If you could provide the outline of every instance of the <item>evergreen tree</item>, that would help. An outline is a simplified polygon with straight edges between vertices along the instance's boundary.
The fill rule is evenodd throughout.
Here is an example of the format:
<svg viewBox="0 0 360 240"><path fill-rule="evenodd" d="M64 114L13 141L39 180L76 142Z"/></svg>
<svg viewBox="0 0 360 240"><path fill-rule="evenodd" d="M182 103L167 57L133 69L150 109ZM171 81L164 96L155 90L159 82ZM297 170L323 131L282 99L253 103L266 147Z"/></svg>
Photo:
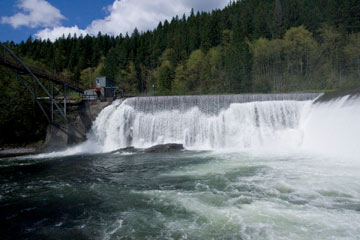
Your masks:
<svg viewBox="0 0 360 240"><path fill-rule="evenodd" d="M238 26L234 31L231 37L226 56L225 60L226 82L226 87L228 92L237 93L242 92L246 92L251 91L251 70L252 62L249 47L241 33L240 26Z"/></svg>
<svg viewBox="0 0 360 240"><path fill-rule="evenodd" d="M173 76L174 78L174 73L169 63L167 62L166 62L162 64L159 69L158 84L158 94L162 95L166 95L170 94L172 86Z"/></svg>
<svg viewBox="0 0 360 240"><path fill-rule="evenodd" d="M273 13L272 32L272 37L275 38L281 38L283 34L284 30L283 21L283 15L282 6L280 0L275 0L275 4Z"/></svg>

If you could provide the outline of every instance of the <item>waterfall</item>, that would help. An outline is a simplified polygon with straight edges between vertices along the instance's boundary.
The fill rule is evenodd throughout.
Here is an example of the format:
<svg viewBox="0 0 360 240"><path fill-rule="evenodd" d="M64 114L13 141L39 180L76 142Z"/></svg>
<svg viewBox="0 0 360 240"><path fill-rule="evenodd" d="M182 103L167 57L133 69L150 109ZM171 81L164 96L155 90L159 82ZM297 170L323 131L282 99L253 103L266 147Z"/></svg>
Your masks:
<svg viewBox="0 0 360 240"><path fill-rule="evenodd" d="M130 146L141 148L149 147L154 145L168 143L180 143L189 149L227 149L272 148L280 146L296 147L301 142L303 133L299 128L303 113L311 103L312 99L316 98L319 94L247 94L243 95L186 96L164 97L139 97L127 99L123 102L116 102L104 110L95 121L90 139L97 142L105 151L109 151Z"/></svg>
<svg viewBox="0 0 360 240"><path fill-rule="evenodd" d="M302 143L302 147L307 150L318 153L339 157L346 157L357 158L360 154L360 96L355 96L348 95L325 102L317 102L311 105L311 107L302 122L300 127L304 133L304 137Z"/></svg>
<svg viewBox="0 0 360 240"><path fill-rule="evenodd" d="M69 148L63 152L54 153L45 156L52 157L85 153L91 154L107 152L131 146L138 148L145 148L159 144L172 143L180 143L190 150L251 151L257 153L289 153L296 152L322 154L330 156L355 157L360 155L359 141L360 131L360 97L348 95L324 101L315 101L321 94L249 94L247 95L180 96L162 97L140 97L130 98L123 101L119 100L104 109L96 119L85 143Z"/></svg>

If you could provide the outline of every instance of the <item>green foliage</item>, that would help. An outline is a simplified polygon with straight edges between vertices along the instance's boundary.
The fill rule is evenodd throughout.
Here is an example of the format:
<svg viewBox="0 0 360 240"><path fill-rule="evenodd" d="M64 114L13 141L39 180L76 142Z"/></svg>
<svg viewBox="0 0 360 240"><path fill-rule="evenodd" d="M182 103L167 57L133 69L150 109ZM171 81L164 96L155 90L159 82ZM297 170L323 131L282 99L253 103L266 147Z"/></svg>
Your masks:
<svg viewBox="0 0 360 240"><path fill-rule="evenodd" d="M208 92L212 94L220 93L224 93L225 91L225 78L224 63L225 59L224 48L226 47L220 46L216 46L218 47L211 48L208 52L206 58L208 62L207 75L207 80L206 80L208 87Z"/></svg>
<svg viewBox="0 0 360 240"><path fill-rule="evenodd" d="M349 85L352 86L358 86L360 83L360 33L356 33L349 35L349 40L345 47L344 46L344 51L346 62L346 68L347 72L351 73L351 81Z"/></svg>
<svg viewBox="0 0 360 240"><path fill-rule="evenodd" d="M0 67L1 74L0 77L0 87L2 91L0 98L0 145L5 144L26 144L38 141L44 138L47 122L37 105L33 102L30 95L20 81L16 81L16 76L10 71L4 67Z"/></svg>
<svg viewBox="0 0 360 240"><path fill-rule="evenodd" d="M288 71L291 73L306 75L308 70L311 65L312 67L311 60L312 55L317 47L316 43L312 36L312 33L305 29L303 25L298 27L294 27L289 29L285 34L284 38L286 50L286 55L288 59Z"/></svg>
<svg viewBox="0 0 360 240"><path fill-rule="evenodd" d="M186 86L187 76L186 78L186 73L184 65L180 63L176 68L175 71L175 78L173 83L171 92L176 95L185 95L188 91L187 87Z"/></svg>
<svg viewBox="0 0 360 240"><path fill-rule="evenodd" d="M254 88L255 92L269 92L273 89L277 91L284 91L281 82L282 77L278 77L285 71L285 64L283 60L285 59L285 45L283 41L278 39L270 41L269 39L261 38L249 44L253 57L253 73L254 82L253 80Z"/></svg>
<svg viewBox="0 0 360 240"><path fill-rule="evenodd" d="M261 38L251 43L251 49L254 60L253 68L254 86L256 91L273 91L278 92L298 90L302 90L316 87L312 85L310 80L313 75L314 67L318 58L318 45L310 32L302 26L291 28L286 32L283 39L279 39L269 40Z"/></svg>
<svg viewBox="0 0 360 240"><path fill-rule="evenodd" d="M137 73L134 62L131 61L125 69L121 69L117 74L115 77L115 82L120 88L124 90L124 92L131 94L137 94L138 92L138 88Z"/></svg>
<svg viewBox="0 0 360 240"><path fill-rule="evenodd" d="M158 76L158 94L165 95L167 95L171 93L172 84L174 73L170 62L168 61L164 61L162 65L160 66Z"/></svg>
<svg viewBox="0 0 360 240"><path fill-rule="evenodd" d="M24 42L10 45L21 57L32 58L39 64L45 64L52 71L63 72L73 80L87 84L91 69L102 72L91 75L92 79L100 74L106 76L133 93L169 94L222 93L232 93L258 91L266 92L273 91L289 91L311 88L339 88L353 82L356 75L356 51L352 49L357 47L347 35L359 33L360 29L360 2L355 0L288 0L244 0L242 1L233 1L222 10L214 10L210 12L197 12L191 11L189 16L175 17L169 21L161 22L154 31L139 32L136 28L131 35L108 36L100 33L96 36L64 36L53 43L47 40L35 40L30 37Z"/></svg>
<svg viewBox="0 0 360 240"><path fill-rule="evenodd" d="M275 38L280 38L282 37L284 32L283 15L282 5L280 0L275 0L273 13L272 20L271 31L272 29L272 37Z"/></svg>
<svg viewBox="0 0 360 240"><path fill-rule="evenodd" d="M234 29L233 33L230 39L229 46L227 47L225 60L226 82L226 92L234 93L245 92L251 92L252 90L251 70L252 66L252 58L248 44L245 40L243 36L239 25L238 27Z"/></svg>
<svg viewBox="0 0 360 240"><path fill-rule="evenodd" d="M187 89L190 94L195 94L206 93L206 76L207 72L206 65L205 54L200 50L196 50L191 53L186 63L186 72L185 70L186 78L186 85Z"/></svg>
<svg viewBox="0 0 360 240"><path fill-rule="evenodd" d="M102 60L95 68L89 67L80 72L80 83L84 86L91 88L95 87L95 83L94 79L99 77L103 76L102 71L104 64ZM64 73L63 71L63 75L65 75Z"/></svg>

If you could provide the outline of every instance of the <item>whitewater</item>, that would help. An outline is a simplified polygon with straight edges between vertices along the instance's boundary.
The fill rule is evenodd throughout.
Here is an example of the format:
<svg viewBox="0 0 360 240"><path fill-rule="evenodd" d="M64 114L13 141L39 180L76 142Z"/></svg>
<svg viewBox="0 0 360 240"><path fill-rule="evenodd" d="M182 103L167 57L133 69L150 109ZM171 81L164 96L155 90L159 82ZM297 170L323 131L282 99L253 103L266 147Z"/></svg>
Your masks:
<svg viewBox="0 0 360 240"><path fill-rule="evenodd" d="M156 145L170 143L176 143L183 144L186 149L196 150L261 152L282 153L296 151L333 155L359 156L360 151L356 140L360 135L360 101L358 97L345 96L326 102L315 102L322 94L251 94L247 95L186 96L166 97L142 97L116 101L100 113L88 135L88 141L80 145L68 149L64 152L52 153L45 156L55 156L70 155L82 153L104 153L132 146L136 148L146 148Z"/></svg>
<svg viewBox="0 0 360 240"><path fill-rule="evenodd" d="M240 95L149 97L139 97L116 101L101 112L94 123L87 141L64 151L0 161L0 223L7 234L16 238L70 238L74 236L87 239L300 239L340 239L347 240L360 239L360 98L355 95L347 95L324 101L321 94L250 94ZM165 143L184 144L185 150L171 153L144 153L141 149ZM114 151L133 146L140 151Z"/></svg>

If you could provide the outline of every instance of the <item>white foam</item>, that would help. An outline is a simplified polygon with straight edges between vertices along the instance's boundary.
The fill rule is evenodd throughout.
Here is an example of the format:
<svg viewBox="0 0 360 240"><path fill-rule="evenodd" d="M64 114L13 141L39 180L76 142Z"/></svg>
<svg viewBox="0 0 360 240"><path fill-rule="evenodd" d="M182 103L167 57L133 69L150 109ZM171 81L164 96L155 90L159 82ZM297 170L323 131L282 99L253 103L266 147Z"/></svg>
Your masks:
<svg viewBox="0 0 360 240"><path fill-rule="evenodd" d="M231 104L229 108L222 111L216 115L211 115L204 113L195 107L183 112L176 110L170 110L153 113L138 111L124 103L118 107L111 113L107 111L102 112L95 123L93 129L93 135L98 143L103 147L102 151L109 151L129 146L144 148L159 144L170 143L182 143L186 147L190 149L202 150L207 149L242 149L266 147L267 148L273 148L281 145L285 143L290 146L297 146L301 140L302 134L299 130L299 121L303 107L308 102L292 101L270 101L266 102L237 103Z"/></svg>
<svg viewBox="0 0 360 240"><path fill-rule="evenodd" d="M360 100L357 98L350 98L349 95L329 102L312 105L308 115L302 120L301 128L304 133L304 138L301 146L306 150L316 153L325 154L329 156L359 158L360 154Z"/></svg>
<svg viewBox="0 0 360 240"><path fill-rule="evenodd" d="M54 157L81 154L103 153L131 146L138 148L144 148L159 144L172 143L181 143L189 150L207 150L245 152L251 152L255 154L291 153L304 152L311 154L319 154L331 156L356 157L360 155L359 141L360 137L360 100L347 96L337 100L325 103L312 104L312 101L296 101L292 100L234 103L220 111L210 111L208 105L205 112L196 107L192 107L186 110L169 109L156 111L154 106L152 111L135 110L141 108L132 101L129 105L127 101L116 101L101 112L94 123L91 131L88 135L89 141L61 152L40 155L37 157ZM158 108L163 109L162 105L157 102ZM210 114L208 112L218 112Z"/></svg>

